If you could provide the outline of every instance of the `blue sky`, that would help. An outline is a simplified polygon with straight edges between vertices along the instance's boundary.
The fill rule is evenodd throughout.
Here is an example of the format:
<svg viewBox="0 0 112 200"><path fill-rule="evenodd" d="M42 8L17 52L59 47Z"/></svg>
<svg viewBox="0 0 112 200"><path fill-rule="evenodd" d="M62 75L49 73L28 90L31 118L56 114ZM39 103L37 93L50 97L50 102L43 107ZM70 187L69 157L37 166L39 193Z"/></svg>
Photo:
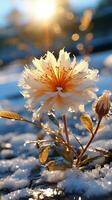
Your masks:
<svg viewBox="0 0 112 200"><path fill-rule="evenodd" d="M70 5L71 3L72 8L74 8L74 10L79 10L84 9L88 7L93 7L97 5L100 0L70 0Z"/></svg>

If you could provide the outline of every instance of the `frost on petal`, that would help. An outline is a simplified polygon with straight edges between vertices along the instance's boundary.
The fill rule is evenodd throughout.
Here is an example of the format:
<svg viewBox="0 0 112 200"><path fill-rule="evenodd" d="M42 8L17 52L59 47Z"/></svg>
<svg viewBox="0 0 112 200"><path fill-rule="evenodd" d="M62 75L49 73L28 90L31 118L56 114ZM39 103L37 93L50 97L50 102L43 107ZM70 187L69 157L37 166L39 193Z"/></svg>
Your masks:
<svg viewBox="0 0 112 200"><path fill-rule="evenodd" d="M55 67L57 63L56 64L56 59L54 55L50 52L48 51L47 53L46 60L49 64L50 65L53 67Z"/></svg>
<svg viewBox="0 0 112 200"><path fill-rule="evenodd" d="M61 51L60 49L58 61L58 66L61 67L66 67L64 68L70 67L70 56L68 52L67 54L66 50L65 52L63 48Z"/></svg>
<svg viewBox="0 0 112 200"><path fill-rule="evenodd" d="M34 58L32 62L35 67L37 68L40 64L40 60L36 58Z"/></svg>
<svg viewBox="0 0 112 200"><path fill-rule="evenodd" d="M80 63L75 66L74 72L75 74L80 73L85 73L83 72L87 73L88 71L88 62L87 62L83 60L81 61L80 62Z"/></svg>
<svg viewBox="0 0 112 200"><path fill-rule="evenodd" d="M74 56L72 61L71 64L71 68L74 68L76 64L76 57Z"/></svg>
<svg viewBox="0 0 112 200"><path fill-rule="evenodd" d="M52 97L50 98L49 99L45 101L45 103L40 106L39 109L33 112L33 121L34 121L40 118L43 112L44 114L45 110L47 112L49 110L51 110L52 106Z"/></svg>

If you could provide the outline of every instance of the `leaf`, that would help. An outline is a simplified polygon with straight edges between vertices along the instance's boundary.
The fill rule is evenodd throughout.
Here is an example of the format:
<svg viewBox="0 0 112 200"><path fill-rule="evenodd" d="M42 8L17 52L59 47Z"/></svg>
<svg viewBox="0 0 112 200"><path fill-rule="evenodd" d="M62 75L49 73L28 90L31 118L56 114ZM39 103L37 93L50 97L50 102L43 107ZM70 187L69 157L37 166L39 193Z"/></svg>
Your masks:
<svg viewBox="0 0 112 200"><path fill-rule="evenodd" d="M97 155L99 156L90 157L92 158L89 157L82 161L81 162L79 165L79 166L83 166L87 165L93 161L99 158L101 158L101 156Z"/></svg>
<svg viewBox="0 0 112 200"><path fill-rule="evenodd" d="M91 117L90 118L89 114L85 114L87 113L83 114L80 118L81 122L86 129L92 134L93 134L93 125Z"/></svg>
<svg viewBox="0 0 112 200"><path fill-rule="evenodd" d="M73 158L74 158L72 150L68 149L68 147L64 146L61 144L59 145L57 145L56 148L57 153L61 156L66 160L71 163L73 163Z"/></svg>
<svg viewBox="0 0 112 200"><path fill-rule="evenodd" d="M66 162L62 161L58 161L52 160L48 162L46 166L46 168L50 171L63 170L65 170L72 167L71 163Z"/></svg>
<svg viewBox="0 0 112 200"><path fill-rule="evenodd" d="M102 148L95 148L95 150L103 155L107 155L108 154L108 150L106 150Z"/></svg>
<svg viewBox="0 0 112 200"><path fill-rule="evenodd" d="M9 119L13 119L16 120L25 121L25 118L24 118L19 114L15 112L7 111L0 111L0 117Z"/></svg>
<svg viewBox="0 0 112 200"><path fill-rule="evenodd" d="M47 160L49 154L50 146L47 146L43 147L40 151L39 155L39 159L40 163L44 164Z"/></svg>
<svg viewBox="0 0 112 200"><path fill-rule="evenodd" d="M31 124L39 128L42 128L41 123L38 122L38 124L34 123L35 122L30 121L19 114L15 112L9 111L0 111L0 118L5 118L13 120L23 121Z"/></svg>
<svg viewBox="0 0 112 200"><path fill-rule="evenodd" d="M110 150L106 150L102 148L96 148L95 150L99 152L105 156L111 156L112 158L112 152Z"/></svg>
<svg viewBox="0 0 112 200"><path fill-rule="evenodd" d="M59 123L54 113L50 112L48 114L49 119L57 126L59 127Z"/></svg>
<svg viewBox="0 0 112 200"><path fill-rule="evenodd" d="M52 139L53 139L56 144L61 143L62 144L63 139L61 134L58 134L54 133L50 135Z"/></svg>

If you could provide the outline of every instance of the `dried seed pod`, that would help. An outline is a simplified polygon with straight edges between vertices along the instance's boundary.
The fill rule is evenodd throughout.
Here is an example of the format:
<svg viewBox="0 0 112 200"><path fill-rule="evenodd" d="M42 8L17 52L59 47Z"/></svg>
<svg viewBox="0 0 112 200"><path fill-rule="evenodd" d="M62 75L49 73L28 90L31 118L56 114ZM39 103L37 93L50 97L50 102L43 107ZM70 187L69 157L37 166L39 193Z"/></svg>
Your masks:
<svg viewBox="0 0 112 200"><path fill-rule="evenodd" d="M111 95L110 91L106 91L102 94L103 95L99 97L95 105L95 111L97 114L100 120L103 116L104 118L109 112L111 104L110 99L110 95Z"/></svg>

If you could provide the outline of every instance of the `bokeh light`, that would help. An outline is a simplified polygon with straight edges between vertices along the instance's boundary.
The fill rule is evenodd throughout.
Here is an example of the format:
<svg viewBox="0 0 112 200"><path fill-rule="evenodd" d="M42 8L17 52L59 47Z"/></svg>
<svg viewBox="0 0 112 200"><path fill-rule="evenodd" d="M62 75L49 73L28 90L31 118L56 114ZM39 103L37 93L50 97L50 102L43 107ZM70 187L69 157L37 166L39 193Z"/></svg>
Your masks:
<svg viewBox="0 0 112 200"><path fill-rule="evenodd" d="M93 38L93 33L89 32L91 33L87 33L85 37L85 38L87 41L91 41Z"/></svg>
<svg viewBox="0 0 112 200"><path fill-rule="evenodd" d="M93 10L92 9L89 9L85 10L85 11L82 17L80 26L79 27L80 30L83 31L87 30L87 29L89 26L92 19L93 14Z"/></svg>
<svg viewBox="0 0 112 200"><path fill-rule="evenodd" d="M76 33L72 35L72 40L74 41L78 41L80 36L78 36L80 35Z"/></svg>

